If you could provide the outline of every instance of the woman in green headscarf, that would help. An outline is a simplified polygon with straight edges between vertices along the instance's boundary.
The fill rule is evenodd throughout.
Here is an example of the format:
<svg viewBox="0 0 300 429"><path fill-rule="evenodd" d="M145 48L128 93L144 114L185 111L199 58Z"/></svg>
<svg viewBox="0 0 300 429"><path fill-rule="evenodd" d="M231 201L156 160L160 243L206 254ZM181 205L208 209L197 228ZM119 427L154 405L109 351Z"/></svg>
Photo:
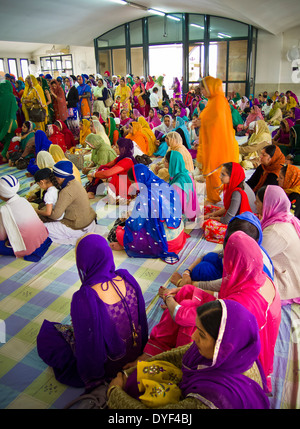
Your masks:
<svg viewBox="0 0 300 429"><path fill-rule="evenodd" d="M117 155L113 148L107 145L103 139L99 134L95 134L91 133L86 138L86 143L92 150L91 159L91 163L86 167L82 169L83 174L88 174L92 170L98 169L100 165L105 165L114 160L117 156Z"/></svg>
<svg viewBox="0 0 300 429"><path fill-rule="evenodd" d="M126 84L130 89L130 91L135 83L131 75L127 75L126 78Z"/></svg>
<svg viewBox="0 0 300 429"><path fill-rule="evenodd" d="M110 117L107 117L105 124L106 133L108 136L112 146L115 145L120 136L119 134L119 130L117 129L116 124L114 118Z"/></svg>
<svg viewBox="0 0 300 429"><path fill-rule="evenodd" d="M229 104L231 110L233 125L234 129L235 128L240 124L244 124L244 122L240 114L237 109L236 110L232 104Z"/></svg>
<svg viewBox="0 0 300 429"><path fill-rule="evenodd" d="M169 174L170 175L169 184L176 190L181 202L182 208L182 213L185 219L194 220L200 213L200 209L198 199L197 197L195 184L191 175L185 166L185 162L181 153L177 151L172 150L168 151L165 157L165 167L168 168Z"/></svg>
<svg viewBox="0 0 300 429"><path fill-rule="evenodd" d="M266 120L268 124L273 126L280 125L280 123L282 119L282 111L280 107L280 105L278 101L276 101L275 103L274 101L272 108L269 113L266 119L264 120Z"/></svg>
<svg viewBox="0 0 300 429"><path fill-rule="evenodd" d="M15 97L13 94L13 89L11 83L8 81L4 81L6 82L0 83L0 142L4 145L1 154L2 158L2 162L7 162L6 154L11 140L14 136L17 128L17 124L16 117L18 109L18 105Z"/></svg>

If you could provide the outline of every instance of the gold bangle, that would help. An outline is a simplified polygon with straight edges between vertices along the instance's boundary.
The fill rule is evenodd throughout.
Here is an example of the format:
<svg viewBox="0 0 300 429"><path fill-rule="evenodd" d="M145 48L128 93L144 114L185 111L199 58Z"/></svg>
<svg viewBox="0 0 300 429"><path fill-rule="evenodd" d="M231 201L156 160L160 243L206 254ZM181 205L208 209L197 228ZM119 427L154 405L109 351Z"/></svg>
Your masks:
<svg viewBox="0 0 300 429"><path fill-rule="evenodd" d="M107 395L106 393L107 399L108 399L112 391L113 390L117 387L119 386L116 385L112 385L107 391Z"/></svg>
<svg viewBox="0 0 300 429"><path fill-rule="evenodd" d="M182 281L182 278L181 278L177 281L176 286L178 287L179 286L181 281Z"/></svg>

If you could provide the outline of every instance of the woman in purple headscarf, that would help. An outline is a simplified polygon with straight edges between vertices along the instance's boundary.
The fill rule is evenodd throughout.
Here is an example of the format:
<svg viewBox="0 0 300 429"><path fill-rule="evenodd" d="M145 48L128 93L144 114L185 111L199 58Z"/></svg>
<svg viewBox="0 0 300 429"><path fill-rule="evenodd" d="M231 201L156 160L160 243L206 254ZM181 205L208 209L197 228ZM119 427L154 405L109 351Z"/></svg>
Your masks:
<svg viewBox="0 0 300 429"><path fill-rule="evenodd" d="M157 408L157 403L162 404L158 408L189 409L269 409L270 405L266 392L266 380L258 360L260 345L258 325L254 316L240 303L230 300L219 300L202 305L197 308L196 329L192 337L193 343L181 348L174 349L156 356L148 360L149 364L141 362L137 363L137 371L132 371L127 380L121 372L111 383L107 391L109 408ZM159 376L160 380L154 396L147 388L148 383L152 387ZM174 387L180 389L180 397L174 398ZM169 371L172 364L174 369L173 374ZM143 375L139 369L143 365ZM168 370L171 376L167 378Z"/></svg>
<svg viewBox="0 0 300 429"><path fill-rule="evenodd" d="M106 240L98 234L87 234L77 242L76 251L76 260L79 276L82 284L79 290L73 294L71 305L71 325L65 325L44 320L43 324L37 338L37 347L39 355L53 369L58 382L75 387L85 387L87 392L100 384L113 378L133 356L137 357L141 351L147 339L148 331L144 299L139 285L134 278L128 271L123 269L115 270L113 255Z"/></svg>

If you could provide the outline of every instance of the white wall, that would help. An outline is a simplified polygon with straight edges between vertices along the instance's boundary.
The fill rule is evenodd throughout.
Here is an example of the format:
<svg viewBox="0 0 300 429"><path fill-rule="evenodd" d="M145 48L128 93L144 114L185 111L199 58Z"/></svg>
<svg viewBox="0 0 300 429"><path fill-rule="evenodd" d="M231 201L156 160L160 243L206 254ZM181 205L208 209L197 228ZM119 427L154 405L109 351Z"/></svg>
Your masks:
<svg viewBox="0 0 300 429"><path fill-rule="evenodd" d="M17 58L18 76L21 76L20 59L23 58L27 58L30 60L35 61L36 65L32 67L32 73L37 76L41 72L40 67L40 56L47 56L46 51L51 49L53 45L42 45L33 51L29 52L26 44L22 42L20 51L14 46L12 50L6 49L1 46L0 51L0 58L4 58L5 69L5 73L9 73L7 61L8 58ZM96 74L96 65L94 49L93 47L70 46L70 54L72 54L73 64L73 70L75 75L84 73L89 74ZM65 48L65 45L56 45L57 49ZM8 47L10 42L7 42ZM28 47L31 48L29 43Z"/></svg>
<svg viewBox="0 0 300 429"><path fill-rule="evenodd" d="M287 51L294 46L300 44L300 26L293 29L275 36L262 30L258 30L257 56L256 79L255 93L257 94L265 90L271 93L277 90L281 92L284 92L290 89L300 98L300 77L298 84L292 76L292 63L287 60Z"/></svg>

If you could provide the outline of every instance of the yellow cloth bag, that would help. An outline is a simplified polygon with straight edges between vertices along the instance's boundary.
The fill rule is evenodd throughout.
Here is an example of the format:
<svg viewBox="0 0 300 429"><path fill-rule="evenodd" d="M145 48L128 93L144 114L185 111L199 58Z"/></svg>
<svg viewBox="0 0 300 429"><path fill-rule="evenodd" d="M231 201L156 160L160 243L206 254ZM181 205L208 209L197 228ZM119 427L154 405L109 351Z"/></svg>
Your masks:
<svg viewBox="0 0 300 429"><path fill-rule="evenodd" d="M137 382L139 391L144 393L139 398L142 403L151 408L154 408L172 403L176 403L180 400L181 392L180 388L176 385L182 380L182 371L169 362L156 360L151 362L141 361L137 363Z"/></svg>

